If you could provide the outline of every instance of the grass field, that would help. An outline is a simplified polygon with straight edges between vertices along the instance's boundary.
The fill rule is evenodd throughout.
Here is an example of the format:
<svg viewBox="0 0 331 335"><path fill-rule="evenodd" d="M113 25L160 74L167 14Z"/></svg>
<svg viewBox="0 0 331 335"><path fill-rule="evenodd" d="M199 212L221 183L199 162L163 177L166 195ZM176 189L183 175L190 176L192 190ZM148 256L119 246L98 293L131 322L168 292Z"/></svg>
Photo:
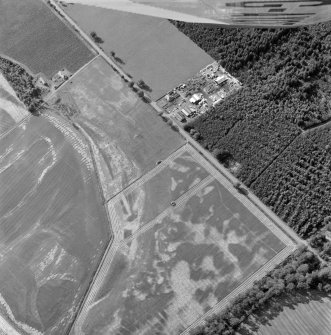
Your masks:
<svg viewBox="0 0 331 335"><path fill-rule="evenodd" d="M0 136L7 131L12 127L18 122L20 121L25 117L29 115L29 112L25 108L25 107L22 103L17 97L14 91L1 73L0 74Z"/></svg>
<svg viewBox="0 0 331 335"><path fill-rule="evenodd" d="M27 66L33 73L37 73L41 72L50 77L65 66L70 72L75 72L86 63L94 56L91 50L75 35L73 31L66 26L41 0L1 0L0 23L0 53L10 57Z"/></svg>
<svg viewBox="0 0 331 335"><path fill-rule="evenodd" d="M213 59L202 50L183 34L178 31L168 20L139 15L90 6L75 4L63 8L70 17L87 33L94 31L104 40L102 47L109 56L112 51L124 62L118 64L137 81L143 79L151 89L151 97L156 101L176 86L196 74L200 69L213 62ZM90 17L97 17L97 20L91 20Z"/></svg>
<svg viewBox="0 0 331 335"><path fill-rule="evenodd" d="M246 279L284 249L286 245L273 233L239 200L231 194L229 190L207 172L188 151L183 149L175 157L141 185L129 189L109 202L109 210L111 214L112 222L119 222L124 233L113 260L103 272L104 278L90 305L86 307L87 312L84 318L75 329L75 334L117 334L123 335L158 334L177 334L183 331L222 300ZM176 206L169 205L171 200L176 200Z"/></svg>
<svg viewBox="0 0 331 335"><path fill-rule="evenodd" d="M73 115L72 119L83 128L99 148L100 154L99 160L103 160L107 165L110 172L110 178L101 182L105 189L106 199L110 197L121 190L131 182L156 166L157 161L164 159L183 144L183 140L179 134L166 125L151 107L140 99L132 92L124 81L111 68L100 56L71 80L72 84L68 83L59 90L58 97L64 96L64 102L68 101L69 94L79 110Z"/></svg>
<svg viewBox="0 0 331 335"><path fill-rule="evenodd" d="M298 294L296 297L284 297L282 303L282 309L277 311L269 308L265 311L261 311L260 315L256 316L257 315L252 316L242 329L237 333L241 335L251 335L255 334L260 335L281 335L285 334L298 335L310 335L314 334L323 335L329 335L331 328L331 296L327 296L323 295L319 292L310 292L308 296Z"/></svg>
<svg viewBox="0 0 331 335"><path fill-rule="evenodd" d="M102 204L94 169L88 148L79 136L67 124L55 116L34 117L30 115L0 139L0 253L1 257L0 270L0 330L8 329L9 325L18 332L12 334L64 334L70 322L72 321L110 238L109 225L106 212Z"/></svg>

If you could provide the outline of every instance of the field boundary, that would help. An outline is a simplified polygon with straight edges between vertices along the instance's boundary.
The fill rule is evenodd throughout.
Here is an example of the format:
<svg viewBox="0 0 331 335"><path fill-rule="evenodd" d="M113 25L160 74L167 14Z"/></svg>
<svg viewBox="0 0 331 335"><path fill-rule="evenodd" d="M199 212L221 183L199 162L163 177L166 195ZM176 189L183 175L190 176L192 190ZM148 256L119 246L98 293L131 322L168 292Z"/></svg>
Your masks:
<svg viewBox="0 0 331 335"><path fill-rule="evenodd" d="M0 134L0 140L7 135L12 131L23 124L23 123L28 121L32 116L31 114L29 115L28 115L21 119L20 121L16 123L11 127L4 132L5 133Z"/></svg>
<svg viewBox="0 0 331 335"><path fill-rule="evenodd" d="M151 179L161 171L168 166L170 162L178 157L187 150L187 146L184 142L179 148L174 151L165 159L158 165L146 173L134 180L128 185L124 188L115 194L109 199L107 201L108 204L111 204L117 202L122 195L126 196L127 195L137 188L143 185L143 184Z"/></svg>
<svg viewBox="0 0 331 335"><path fill-rule="evenodd" d="M113 232L113 240L109 243L94 277L94 280L87 293L71 329L72 333L79 333L85 321L89 311L97 302L95 299L106 278L109 269L115 256L118 251L127 251L128 247L127 243L135 239L150 229L156 224L170 213L174 209L170 205L148 222L139 227L131 236L124 238L120 219L116 212L115 206L121 199L121 197L130 194L133 190L137 189L167 167L172 161L186 152L190 154L194 161L207 171L209 175L202 180L176 199L176 208L180 208L184 206L187 200L214 181L216 181L222 185L237 199L271 232L286 245L262 266L249 276L232 291L212 308L187 327L180 335L188 335L190 331L200 324L204 323L206 318L221 311L239 294L247 290L254 282L262 277L292 253L296 248L296 244L268 217L253 203L243 195L233 191L233 184L193 147L186 143L171 154L158 165L122 190L105 203L109 217L109 221Z"/></svg>
<svg viewBox="0 0 331 335"><path fill-rule="evenodd" d="M177 206L173 208L180 208L184 206L182 205L185 205L187 199L194 195L198 192L203 188L209 184L214 180L214 177L209 175L178 198L175 201ZM130 241L131 241L140 235L152 228L157 222L161 220L165 217L171 212L172 207L169 206L154 218L142 226L130 236L128 237L123 239L123 242Z"/></svg>
<svg viewBox="0 0 331 335"><path fill-rule="evenodd" d="M296 248L295 246L288 246L278 253L271 259L260 268L249 276L248 278L233 290L224 298L212 308L193 323L182 332L181 331L180 335L189 335L190 331L199 326L204 324L207 318L214 314L219 313L226 308L228 304L234 300L236 296L244 292L248 289L253 286L254 282L262 278L278 264L289 256Z"/></svg>
<svg viewBox="0 0 331 335"><path fill-rule="evenodd" d="M193 148L189 146L189 152L197 161L200 164L222 185L238 200L264 225L277 237L287 245L295 244L273 221L271 218L266 216L255 203L249 200L246 196L241 194L237 191L234 192L234 188L233 184L222 175L212 164L207 161Z"/></svg>

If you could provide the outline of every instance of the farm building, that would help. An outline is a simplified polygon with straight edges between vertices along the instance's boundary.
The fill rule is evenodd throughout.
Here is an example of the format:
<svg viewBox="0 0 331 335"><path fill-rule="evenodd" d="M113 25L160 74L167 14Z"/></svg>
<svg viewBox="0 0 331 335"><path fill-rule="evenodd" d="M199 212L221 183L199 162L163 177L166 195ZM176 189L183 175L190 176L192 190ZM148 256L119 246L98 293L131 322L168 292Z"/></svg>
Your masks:
<svg viewBox="0 0 331 335"><path fill-rule="evenodd" d="M180 96L179 95L176 91L172 91L168 93L165 97L165 98L168 102L172 102L173 101Z"/></svg>
<svg viewBox="0 0 331 335"><path fill-rule="evenodd" d="M52 77L53 84L54 82L55 87L57 87L59 86L71 76L71 74L67 69L63 69L59 71Z"/></svg>
<svg viewBox="0 0 331 335"><path fill-rule="evenodd" d="M41 74L37 76L34 83L36 87L40 88L41 89L47 88L49 87L49 83L48 79L43 75Z"/></svg>
<svg viewBox="0 0 331 335"><path fill-rule="evenodd" d="M183 108L181 111L186 117L190 117L191 114L192 113Z"/></svg>
<svg viewBox="0 0 331 335"><path fill-rule="evenodd" d="M193 104L195 104L199 102L199 100L200 102L203 96L200 92L199 95L197 92L196 94L192 94L194 95L190 98L190 102Z"/></svg>
<svg viewBox="0 0 331 335"><path fill-rule="evenodd" d="M227 82L229 78L227 76L223 75L222 76L218 76L215 80L215 82L219 85L223 85Z"/></svg>
<svg viewBox="0 0 331 335"><path fill-rule="evenodd" d="M184 115L180 112L176 112L178 113L174 113L175 118L179 121L182 122L186 119L185 118Z"/></svg>

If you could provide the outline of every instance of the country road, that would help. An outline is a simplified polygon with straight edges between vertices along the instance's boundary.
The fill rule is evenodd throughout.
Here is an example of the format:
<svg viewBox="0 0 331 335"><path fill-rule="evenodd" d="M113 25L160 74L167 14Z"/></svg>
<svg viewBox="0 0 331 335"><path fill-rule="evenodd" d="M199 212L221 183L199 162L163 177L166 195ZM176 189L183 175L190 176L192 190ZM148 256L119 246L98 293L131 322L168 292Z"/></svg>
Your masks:
<svg viewBox="0 0 331 335"><path fill-rule="evenodd" d="M177 199L176 204L178 206L182 205L191 196L197 192L215 178L221 183L225 183L228 190L238 199L238 191L234 186L239 180L235 177L223 166L210 153L194 140L179 126L179 133L186 139L186 144L174 152L167 158L149 172L139 178L115 195L110 200L105 198L105 203L113 235L113 239L109 244L93 280L90 285L80 310L69 332L73 334L81 334L81 328L90 309L96 303L95 298L106 276L117 250L123 247L123 242L134 238L149 228L172 210L172 206L166 209L150 222L140 228L130 237L125 241L123 237L121 224L118 220L115 210L114 205L118 199L156 175L159 171L184 150L189 150L197 161L212 174L203 180L183 195ZM269 222L263 222L271 230L275 233L280 234L280 232L285 235L288 246L266 264L252 275L207 313L197 320L185 330L183 334L188 334L190 330L205 320L206 316L221 310L237 295L243 292L252 285L254 281L262 277L275 266L291 253L295 250L297 244L303 244L316 254L316 252L310 248L307 242L296 235L296 233L289 227L259 199L249 190L248 196L239 195L240 201L244 203L246 207L258 214L261 220L262 212L276 227L271 227ZM122 76L127 80L131 82L131 79L99 46L95 44L91 37L80 28L62 9L55 0L50 0L51 4L56 7L57 12L93 47L97 54L89 63L100 56ZM150 105L159 113L163 113L165 111L157 105L155 101L150 101ZM86 65L77 71L75 75L84 69ZM86 138L91 148L90 138ZM87 135L81 132L85 137ZM90 154L93 155L93 149Z"/></svg>

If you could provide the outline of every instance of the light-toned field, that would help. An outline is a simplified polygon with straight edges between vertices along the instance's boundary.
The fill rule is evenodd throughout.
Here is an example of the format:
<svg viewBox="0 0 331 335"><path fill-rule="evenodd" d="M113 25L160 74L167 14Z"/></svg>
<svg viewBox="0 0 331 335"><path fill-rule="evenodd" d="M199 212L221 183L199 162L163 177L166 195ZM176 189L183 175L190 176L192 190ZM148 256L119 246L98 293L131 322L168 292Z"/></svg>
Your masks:
<svg viewBox="0 0 331 335"><path fill-rule="evenodd" d="M0 72L0 136L7 131L17 123L29 115L29 113L21 102L16 95L16 94L12 88L2 74Z"/></svg>
<svg viewBox="0 0 331 335"><path fill-rule="evenodd" d="M15 329L18 334L65 334L67 328L74 317L110 238L109 225L106 212L102 203L94 169L87 145L77 133L65 122L58 117L47 115L42 117L27 117L0 138L0 315L0 330Z"/></svg>
<svg viewBox="0 0 331 335"><path fill-rule="evenodd" d="M92 300L85 306L73 330L73 334L109 334L126 335L155 334L174 335L180 333L217 305L228 295L256 271L260 269L283 250L286 246L286 237L282 242L283 234L278 231L277 236L239 200L231 194L227 188L206 171L198 162L187 147L182 147L172 159L164 163L157 172L148 174L144 183L138 182L127 189L109 202L109 210L118 246L111 261L100 272L102 277L94 291ZM170 201L175 201L176 206L171 206Z"/></svg>
<svg viewBox="0 0 331 335"><path fill-rule="evenodd" d="M111 68L100 56L78 74L69 82L61 88L54 100L63 97L63 101L57 102L57 104L70 104L69 97L71 97L71 105L78 109L71 118L91 137L100 153L96 157L99 165L104 167L103 171L108 170L108 175L102 181L106 198L108 199L119 191L154 167L158 161L166 158L174 151L183 145L184 141L179 134L166 125L151 107L145 103L132 92L124 81Z"/></svg>
<svg viewBox="0 0 331 335"><path fill-rule="evenodd" d="M128 13L90 6L75 4L63 8L68 15L87 33L94 31L104 40L102 47L109 56L112 51L125 63L119 65L137 81L141 79L145 81L152 90L150 95L156 101L176 86L196 74L200 69L215 61L188 38L174 27L168 20L155 18L147 16ZM91 21L91 17L98 18Z"/></svg>
<svg viewBox="0 0 331 335"><path fill-rule="evenodd" d="M251 317L249 321L238 334L243 335L251 335L255 334L260 335L282 335L286 334L295 335L329 335L331 331L331 296L323 296L318 292L311 292L315 297L296 296L298 297L284 299L284 306L281 312L274 313L271 311L265 313L257 317Z"/></svg>
<svg viewBox="0 0 331 335"><path fill-rule="evenodd" d="M41 0L2 0L0 14L0 54L6 55L27 66L32 72L37 73L41 72L50 77L65 66L70 72L75 72L86 63L94 56L92 52L81 39L78 38L73 31L66 26Z"/></svg>

